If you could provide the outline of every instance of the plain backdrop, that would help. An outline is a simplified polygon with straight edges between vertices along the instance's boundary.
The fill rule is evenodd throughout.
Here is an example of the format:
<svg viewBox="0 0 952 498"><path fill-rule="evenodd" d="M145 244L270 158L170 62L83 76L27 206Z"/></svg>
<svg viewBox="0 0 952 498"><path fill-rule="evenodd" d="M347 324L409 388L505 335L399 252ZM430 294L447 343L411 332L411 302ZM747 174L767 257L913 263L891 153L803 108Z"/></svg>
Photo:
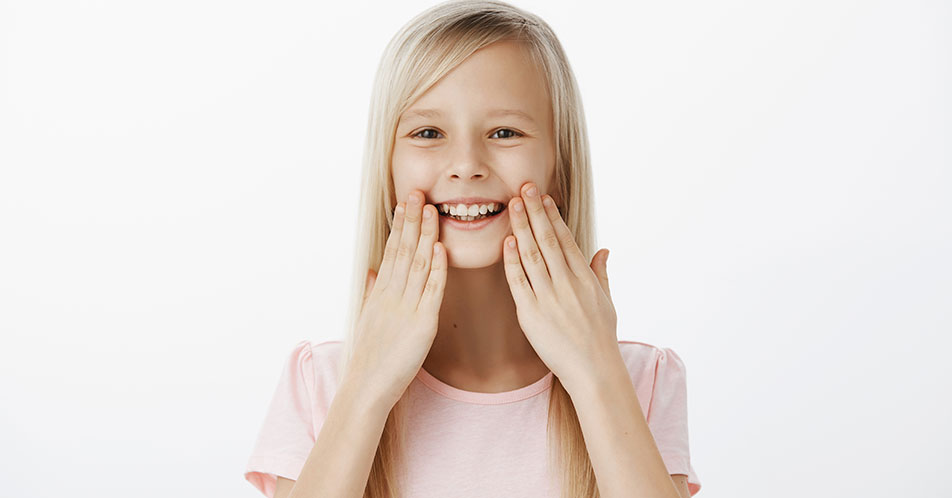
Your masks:
<svg viewBox="0 0 952 498"><path fill-rule="evenodd" d="M385 44L404 23L434 2L8 0L0 4L0 478L5 496L230 496L252 498L260 494L241 476L286 357L297 342L342 339L353 251L360 164L372 79ZM608 268L619 319L618 337L673 348L687 364L691 455L705 497L904 496L941 494L952 440L952 369L946 361L952 329L952 152L952 6L942 1L790 1L562 2L517 1L546 20L561 38L582 91L593 157L599 246L611 249Z"/></svg>

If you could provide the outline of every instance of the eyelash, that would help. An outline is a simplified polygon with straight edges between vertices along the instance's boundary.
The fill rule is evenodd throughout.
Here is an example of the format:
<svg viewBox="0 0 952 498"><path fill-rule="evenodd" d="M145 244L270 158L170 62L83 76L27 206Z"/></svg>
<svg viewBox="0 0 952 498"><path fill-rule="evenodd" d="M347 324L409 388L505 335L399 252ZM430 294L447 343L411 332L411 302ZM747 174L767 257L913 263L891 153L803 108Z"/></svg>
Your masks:
<svg viewBox="0 0 952 498"><path fill-rule="evenodd" d="M502 131L509 131L513 133L513 136L505 137L509 139L514 138L523 137L524 135L514 130L506 128L502 128L495 130L493 134ZM430 140L434 138L426 138L418 136L422 133L426 131L433 131L439 134L439 132L432 128L425 128L411 135L411 137L416 138L423 138L426 140Z"/></svg>

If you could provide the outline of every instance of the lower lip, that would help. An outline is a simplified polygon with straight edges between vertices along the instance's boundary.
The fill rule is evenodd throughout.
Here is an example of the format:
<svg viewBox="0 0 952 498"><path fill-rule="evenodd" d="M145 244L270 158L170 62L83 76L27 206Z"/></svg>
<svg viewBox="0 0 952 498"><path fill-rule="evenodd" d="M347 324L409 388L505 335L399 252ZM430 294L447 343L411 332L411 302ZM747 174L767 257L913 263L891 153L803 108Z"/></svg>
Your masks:
<svg viewBox="0 0 952 498"><path fill-rule="evenodd" d="M466 221L457 220L447 216L440 216L441 224L445 224L460 230L478 230L487 226L505 215L507 208L505 208L494 216L478 220Z"/></svg>

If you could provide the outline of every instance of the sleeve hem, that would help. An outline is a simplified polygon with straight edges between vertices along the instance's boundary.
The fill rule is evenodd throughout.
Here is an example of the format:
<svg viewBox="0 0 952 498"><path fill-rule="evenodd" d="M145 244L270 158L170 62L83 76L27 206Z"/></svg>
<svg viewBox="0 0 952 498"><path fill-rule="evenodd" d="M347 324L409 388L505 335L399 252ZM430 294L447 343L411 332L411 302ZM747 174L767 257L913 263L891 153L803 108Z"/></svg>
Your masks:
<svg viewBox="0 0 952 498"><path fill-rule="evenodd" d="M260 455L250 457L244 473L245 479L249 482L267 498L272 498L275 492L278 476L297 481L306 459L283 456Z"/></svg>
<svg viewBox="0 0 952 498"><path fill-rule="evenodd" d="M668 454L662 453L662 459L668 471L669 475L678 474L682 474L687 476L688 488L692 497L701 490L701 483L690 464L689 458L681 455Z"/></svg>

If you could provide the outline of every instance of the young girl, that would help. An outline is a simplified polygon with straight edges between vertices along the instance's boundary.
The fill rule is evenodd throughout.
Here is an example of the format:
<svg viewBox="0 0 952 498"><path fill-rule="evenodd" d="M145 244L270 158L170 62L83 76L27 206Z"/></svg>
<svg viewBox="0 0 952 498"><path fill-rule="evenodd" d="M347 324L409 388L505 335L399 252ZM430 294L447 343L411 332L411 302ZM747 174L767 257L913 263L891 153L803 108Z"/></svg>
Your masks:
<svg viewBox="0 0 952 498"><path fill-rule="evenodd" d="M621 497L682 498L696 494L701 485L689 461L685 366L673 350L616 338L616 312L610 297L604 248L589 259L594 245L592 180L582 106L576 83L560 43L548 25L536 16L496 0L438 4L409 22L389 44L377 72L366 143L352 312L344 341L299 342L289 356L244 477L268 497Z"/></svg>

